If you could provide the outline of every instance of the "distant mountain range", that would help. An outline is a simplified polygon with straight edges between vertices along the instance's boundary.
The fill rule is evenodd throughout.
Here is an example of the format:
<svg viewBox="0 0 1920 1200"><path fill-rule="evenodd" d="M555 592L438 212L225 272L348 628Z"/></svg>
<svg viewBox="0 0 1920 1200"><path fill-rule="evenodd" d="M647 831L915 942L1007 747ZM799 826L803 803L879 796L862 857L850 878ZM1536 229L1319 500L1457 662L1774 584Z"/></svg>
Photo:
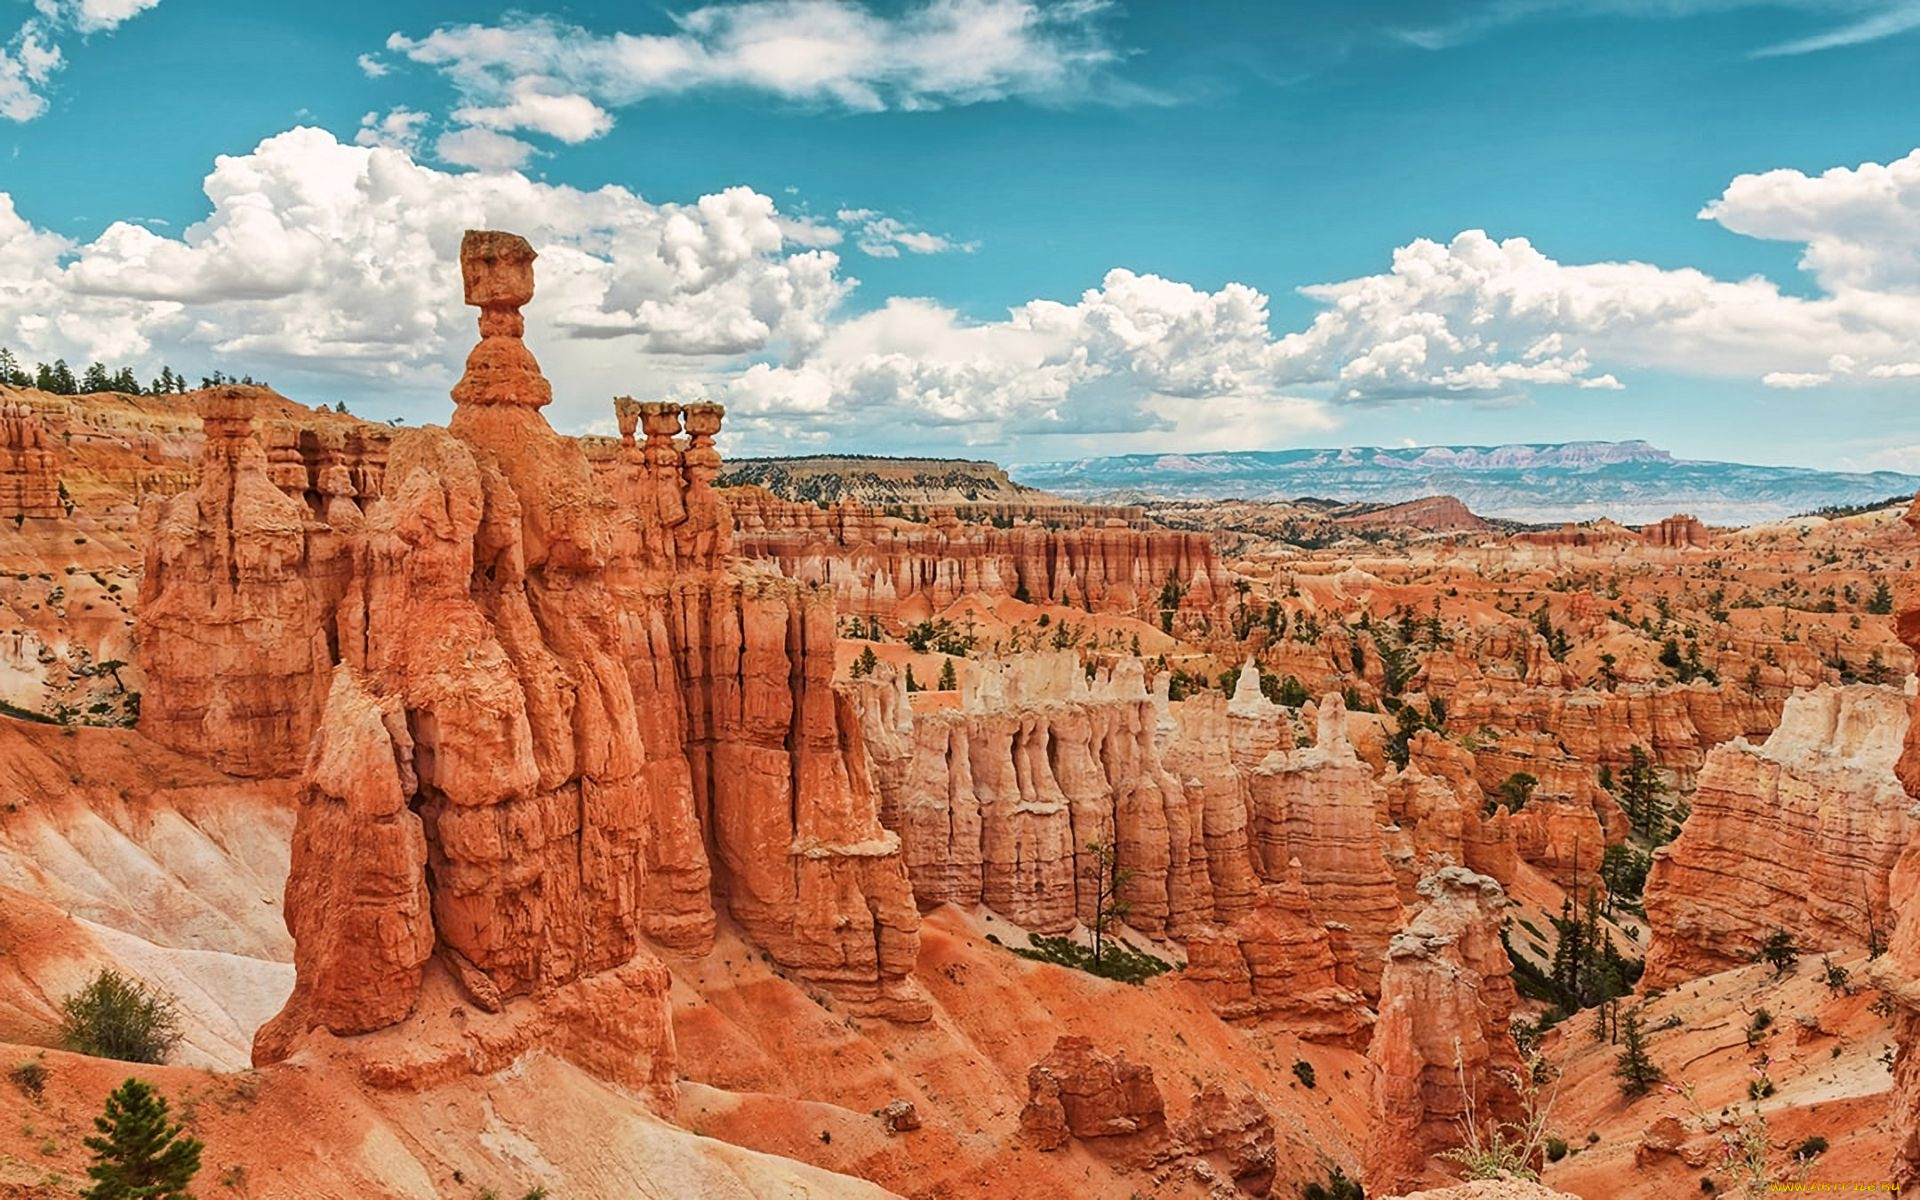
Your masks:
<svg viewBox="0 0 1920 1200"><path fill-rule="evenodd" d="M1531 522L1581 521L1606 517L1628 524L1647 523L1683 511L1711 524L1740 525L1781 518L1830 506L1859 504L1920 490L1920 476L1887 471L1859 473L1680 459L1642 440L1487 446L1368 447L1120 456L1010 465L1007 472L1016 482L1065 496L1109 502L1136 502L1146 499L1292 499L1310 495L1350 502L1397 503L1431 495L1453 495L1481 515Z"/></svg>

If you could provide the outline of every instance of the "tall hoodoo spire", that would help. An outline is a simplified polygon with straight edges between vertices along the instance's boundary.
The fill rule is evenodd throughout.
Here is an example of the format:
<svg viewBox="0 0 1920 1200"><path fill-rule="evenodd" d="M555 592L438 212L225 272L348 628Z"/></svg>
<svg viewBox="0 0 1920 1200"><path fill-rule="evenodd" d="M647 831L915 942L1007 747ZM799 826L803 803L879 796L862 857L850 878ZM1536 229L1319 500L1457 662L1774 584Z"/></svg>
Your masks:
<svg viewBox="0 0 1920 1200"><path fill-rule="evenodd" d="M552 401L552 389L523 340L525 322L520 310L534 295L533 263L537 255L525 238L510 233L468 230L461 241L461 266L466 304L480 308L480 342L468 356L465 374L450 392L457 405L517 405L539 409Z"/></svg>

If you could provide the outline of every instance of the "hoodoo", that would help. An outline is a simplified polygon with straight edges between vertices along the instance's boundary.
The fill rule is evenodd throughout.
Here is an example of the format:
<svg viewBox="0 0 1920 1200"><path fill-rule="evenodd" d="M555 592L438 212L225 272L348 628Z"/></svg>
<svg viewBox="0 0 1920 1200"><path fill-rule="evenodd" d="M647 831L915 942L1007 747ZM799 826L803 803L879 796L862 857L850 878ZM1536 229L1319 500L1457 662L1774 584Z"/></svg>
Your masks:
<svg viewBox="0 0 1920 1200"><path fill-rule="evenodd" d="M317 514L273 484L243 388L215 392L205 404L202 479L193 492L153 507L142 639L151 696L143 726L163 742L196 747L233 772L264 775L305 772L286 907L299 969L293 999L256 1040L259 1061L283 1058L309 1028L357 1034L403 1021L415 1007L432 956L478 1008L497 1012L520 996L548 996L547 1008L611 1003L656 1011L647 1023L664 1032L664 981L642 940L697 954L710 945L718 903L784 967L833 989L858 1010L913 1020L927 1011L909 978L918 924L896 835L883 828L856 721L831 688L833 622L826 600L730 554L726 510L713 493L719 406L619 405L630 438L605 479L539 415L552 391L521 340L521 307L533 297L533 249L509 233L469 233L461 269L483 335L458 386L452 427L395 434L378 495L336 496Z"/></svg>

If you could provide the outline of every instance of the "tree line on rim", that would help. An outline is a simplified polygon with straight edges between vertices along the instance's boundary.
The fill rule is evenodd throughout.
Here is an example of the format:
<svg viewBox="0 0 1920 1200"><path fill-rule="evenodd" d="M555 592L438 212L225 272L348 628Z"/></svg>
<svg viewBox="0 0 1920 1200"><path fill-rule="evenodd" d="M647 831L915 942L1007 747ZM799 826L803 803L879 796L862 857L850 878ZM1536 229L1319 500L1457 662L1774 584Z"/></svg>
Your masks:
<svg viewBox="0 0 1920 1200"><path fill-rule="evenodd" d="M195 388L187 377L164 365L159 375L143 386L132 368L124 366L112 371L102 362L91 363L77 377L65 359L58 359L50 365L40 361L29 371L9 348L0 347L0 385L34 389L56 395L115 393L131 395L162 395L184 393ZM223 384L238 384L266 387L267 383L247 375L234 377L217 370L211 375L202 377L197 387L207 388Z"/></svg>

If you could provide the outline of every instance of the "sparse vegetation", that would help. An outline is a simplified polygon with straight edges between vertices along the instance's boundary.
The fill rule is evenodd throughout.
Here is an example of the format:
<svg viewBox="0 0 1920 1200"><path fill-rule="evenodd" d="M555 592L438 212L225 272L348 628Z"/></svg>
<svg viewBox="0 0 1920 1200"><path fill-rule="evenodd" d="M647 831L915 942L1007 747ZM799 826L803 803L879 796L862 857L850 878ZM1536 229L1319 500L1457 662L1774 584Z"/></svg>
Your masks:
<svg viewBox="0 0 1920 1200"><path fill-rule="evenodd" d="M1310 1181L1300 1187L1302 1200L1365 1200L1365 1192L1361 1183L1348 1177L1338 1166L1329 1169L1326 1182Z"/></svg>
<svg viewBox="0 0 1920 1200"><path fill-rule="evenodd" d="M1537 1164L1545 1154L1557 1086L1544 1094L1540 1076L1558 1074L1537 1069L1538 1059L1526 1071L1502 1073L1519 1100L1519 1120L1507 1121L1480 1118L1479 1101L1466 1077L1460 1049L1455 1043L1455 1067L1466 1110L1459 1122L1463 1145L1439 1153L1438 1157L1458 1163L1467 1179L1519 1178L1538 1182Z"/></svg>
<svg viewBox="0 0 1920 1200"><path fill-rule="evenodd" d="M109 968L102 968L82 989L63 1000L60 1033L63 1043L79 1053L137 1063L162 1064L182 1037L176 999L165 991L131 979Z"/></svg>
<svg viewBox="0 0 1920 1200"><path fill-rule="evenodd" d="M1783 928L1775 928L1764 941L1758 957L1773 968L1776 976L1785 975L1796 968L1800 957L1800 948L1793 934Z"/></svg>
<svg viewBox="0 0 1920 1200"><path fill-rule="evenodd" d="M1639 1098L1664 1079L1664 1072L1654 1061L1648 1051L1640 1011L1636 1008L1622 1015L1620 1026L1620 1042L1622 1049L1616 1060L1614 1074L1619 1083L1622 1094L1630 1098Z"/></svg>
<svg viewBox="0 0 1920 1200"><path fill-rule="evenodd" d="M38 1101L42 1097L49 1074L42 1055L17 1064L8 1071L8 1078L15 1088L30 1100Z"/></svg>

